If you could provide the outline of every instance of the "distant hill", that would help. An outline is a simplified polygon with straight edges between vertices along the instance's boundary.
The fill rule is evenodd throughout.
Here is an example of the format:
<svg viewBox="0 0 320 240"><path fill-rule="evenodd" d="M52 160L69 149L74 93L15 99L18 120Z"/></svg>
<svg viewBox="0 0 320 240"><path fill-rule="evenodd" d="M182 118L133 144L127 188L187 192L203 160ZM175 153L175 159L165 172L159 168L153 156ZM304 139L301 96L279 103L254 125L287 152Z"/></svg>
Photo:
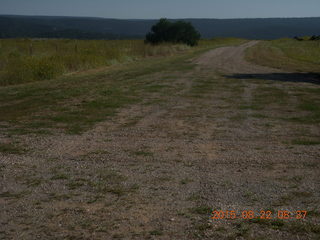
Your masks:
<svg viewBox="0 0 320 240"><path fill-rule="evenodd" d="M145 34L150 30L151 26L157 22L157 20L125 20L98 18L76 17L58 17L36 16L28 16L0 15L0 38L15 38L19 37L46 38L69 38L92 39L115 39L138 38L144 38ZM286 37L313 35L320 35L320 17L315 18L278 18L256 19L183 19L192 23L201 34L202 38L225 37L235 37L251 39L274 39Z"/></svg>

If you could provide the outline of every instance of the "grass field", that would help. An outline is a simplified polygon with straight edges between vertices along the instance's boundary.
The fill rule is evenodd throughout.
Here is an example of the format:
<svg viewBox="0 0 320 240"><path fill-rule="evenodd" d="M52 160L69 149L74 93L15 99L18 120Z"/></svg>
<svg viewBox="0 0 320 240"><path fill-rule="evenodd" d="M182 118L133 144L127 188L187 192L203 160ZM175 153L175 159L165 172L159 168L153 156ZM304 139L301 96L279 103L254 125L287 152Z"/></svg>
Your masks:
<svg viewBox="0 0 320 240"><path fill-rule="evenodd" d="M217 39L213 41L201 41L199 47L183 49L169 54L155 54L151 57L141 56L134 61L126 61L116 64L99 66L71 74L63 74L52 79L0 86L0 205L0 239L75 239L224 239L256 239L265 240L318 239L320 235L320 186L319 175L320 143L319 84L304 82L288 82L265 78L236 78L236 73L229 70L248 69L246 63L233 61L236 55L241 56L245 40L233 39ZM255 211L253 219L211 219L213 210L234 211L240 216L243 211ZM277 219L277 211L289 211L293 214L300 210L309 211L305 219ZM221 52L218 47L240 45L236 47L225 47L224 69L215 59ZM253 48L255 54L268 52L269 41ZM272 219L258 218L261 210L273 212ZM198 58L206 58L206 64L196 64ZM213 59L208 58L207 52L217 52ZM250 66L251 70L260 70L255 66ZM160 48L149 48L150 52Z"/></svg>
<svg viewBox="0 0 320 240"><path fill-rule="evenodd" d="M254 47L248 50L247 55L247 59L257 64L285 70L289 71L308 72L313 72L320 73L320 41L299 41L292 39L280 39L278 40L268 41L264 41L258 44Z"/></svg>
<svg viewBox="0 0 320 240"><path fill-rule="evenodd" d="M185 51L188 47L181 45L164 45L156 47L152 47L144 44L142 40L120 40L116 41L90 40L41 40L19 39L17 40L10 39L6 40L0 40L0 45L1 53L0 58L1 62L0 69L0 85L9 85L35 81L51 79L66 73L91 69L115 64L121 62L133 61L143 57L152 56L170 55L180 51Z"/></svg>
<svg viewBox="0 0 320 240"><path fill-rule="evenodd" d="M319 79L320 67L320 41L299 41L292 39L278 39L280 40L264 41L249 49L246 54L247 60L253 63L278 69L294 73L292 74L283 73L285 77L281 77L282 73L278 74L280 80L289 81L297 79L297 82L307 80L311 77ZM291 121L295 121L303 123L320 123L320 113L319 98L320 94L319 89L307 89L300 88L299 91L295 93L295 98L299 99L298 102L297 111L303 111L310 114L303 117L299 117L285 118ZM287 93L281 89L277 89L278 93L276 91L273 93L278 95L278 98L282 97L284 101L288 101ZM262 99L271 93L264 94L261 91L260 98ZM306 142L296 140L296 144L309 144ZM256 99L255 103L258 104L260 100ZM302 72L307 73L299 75Z"/></svg>
<svg viewBox="0 0 320 240"><path fill-rule="evenodd" d="M12 85L36 81L52 79L67 73L80 71L127 62L134 61L142 58L156 56L167 56L190 50L190 46L182 45L163 44L159 46L152 46L144 44L143 40L64 40L24 39L2 39L0 42L0 86ZM199 48L213 46L220 44L226 44L233 39L217 39L215 40L201 40Z"/></svg>
<svg viewBox="0 0 320 240"><path fill-rule="evenodd" d="M116 64L111 68L96 70L58 77L52 80L44 81L35 81L36 79L25 78L24 71L28 70L34 71L36 68L11 64L7 66L12 73L12 80L5 79L3 83L8 81L14 86L0 87L0 122L5 123L11 123L13 133L24 133L30 131L47 133L50 128L55 127L66 130L70 133L78 133L86 129L95 123L113 115L117 109L127 104L139 101L145 92L156 91L166 87L159 84L148 84L149 79L136 80L141 77L152 72L161 72L168 68L175 68L174 61L181 61L191 54L211 48L232 44L240 44L245 40L233 39L219 39L208 41L203 41L198 48L190 49L182 45L145 46L142 41L85 41L79 44L79 53L81 48L89 47L95 42L97 46L91 47L96 52L73 54L65 50L65 56L55 56L54 43L66 43L65 47L72 48L76 41L64 40L39 42L37 48L41 47L46 50L39 51L35 58L44 61L53 58L53 64L60 64L60 57L63 66L68 65L64 60L69 61L73 64L73 59L76 67L72 67L69 71L97 67L103 64L103 60L116 61L125 57L130 58L138 57L137 61L127 61L125 65ZM15 45L15 40L11 41L7 40L12 46L7 49L16 49L29 46L25 42L31 40L16 40L20 44ZM99 50L98 44L105 45L111 43L111 47L105 48L106 56L98 55L104 50ZM148 61L138 61L147 56L158 56L158 58L152 58ZM28 61L27 48L21 58ZM131 42L131 46L126 55L123 55ZM81 56L85 61L81 62L77 57ZM34 83L21 84L32 80ZM14 57L14 61L19 61L19 57ZM113 55L107 55L109 49ZM46 49L51 45L51 52ZM112 45L118 46L113 50ZM16 76L22 77L17 81ZM165 57L172 56L171 58L163 59ZM98 62L93 59L100 59Z"/></svg>

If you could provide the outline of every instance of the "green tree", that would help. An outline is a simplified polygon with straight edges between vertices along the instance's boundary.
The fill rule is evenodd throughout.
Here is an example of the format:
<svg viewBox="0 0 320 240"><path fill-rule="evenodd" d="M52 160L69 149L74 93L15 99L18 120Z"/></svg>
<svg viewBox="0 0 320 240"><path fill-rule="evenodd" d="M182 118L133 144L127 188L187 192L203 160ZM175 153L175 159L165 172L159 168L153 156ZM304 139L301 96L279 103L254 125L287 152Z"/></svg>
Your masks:
<svg viewBox="0 0 320 240"><path fill-rule="evenodd" d="M183 43L188 45L193 46L197 45L199 38L200 40L200 35L198 31L196 31L192 24L188 22L182 21L171 22L164 18L159 20L159 22L152 27L150 32L146 35L146 43L157 44L165 42L178 43Z"/></svg>

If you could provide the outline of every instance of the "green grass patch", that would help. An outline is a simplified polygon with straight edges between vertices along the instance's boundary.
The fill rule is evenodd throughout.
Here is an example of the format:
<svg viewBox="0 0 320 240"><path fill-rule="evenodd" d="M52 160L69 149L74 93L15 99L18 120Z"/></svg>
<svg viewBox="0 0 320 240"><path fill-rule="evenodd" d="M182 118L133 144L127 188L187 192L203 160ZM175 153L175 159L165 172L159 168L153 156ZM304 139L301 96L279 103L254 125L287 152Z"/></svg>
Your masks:
<svg viewBox="0 0 320 240"><path fill-rule="evenodd" d="M189 210L193 213L201 215L206 214L210 214L212 209L211 207L205 206L200 206L192 208Z"/></svg>
<svg viewBox="0 0 320 240"><path fill-rule="evenodd" d="M309 101L305 101L299 105L299 109L307 111L315 112L319 112L320 110L320 106L315 102Z"/></svg>
<svg viewBox="0 0 320 240"><path fill-rule="evenodd" d="M16 193L5 191L7 192L4 192L0 193L0 198L4 198L17 199L24 197L25 195L29 193L30 192L24 191Z"/></svg>
<svg viewBox="0 0 320 240"><path fill-rule="evenodd" d="M185 64L190 65L190 63L181 62L186 56L182 57L175 57L163 60L155 59L152 61L136 63L111 71L94 74L77 75L53 80L3 88L0 88L0 101L4 103L0 108L0 121L9 122L13 125L18 132L31 132L37 130L47 131L51 128L58 128L63 129L67 132L77 134L83 132L91 127L97 122L105 120L113 116L117 113L118 109L130 104L138 102L149 93L144 87L149 84L156 86L154 83L158 78L153 76L165 70L174 62L178 62L176 66ZM166 92L165 88L156 87L157 91L161 91Z"/></svg>
<svg viewBox="0 0 320 240"><path fill-rule="evenodd" d="M155 236L159 236L163 235L163 232L160 230L153 230L149 232L150 235Z"/></svg>
<svg viewBox="0 0 320 240"><path fill-rule="evenodd" d="M254 98L253 102L256 104L254 105L256 109L260 109L267 105L273 104L282 105L287 103L289 98L289 95L287 91L278 87L261 86L256 89L254 93Z"/></svg>
<svg viewBox="0 0 320 240"><path fill-rule="evenodd" d="M320 143L320 141L315 140L299 139L295 139L297 140L293 140L291 143L295 145L319 145Z"/></svg>
<svg viewBox="0 0 320 240"><path fill-rule="evenodd" d="M22 154L26 152L26 149L24 149L15 145L7 143L0 143L0 152L6 154Z"/></svg>
<svg viewBox="0 0 320 240"><path fill-rule="evenodd" d="M137 151L133 153L134 155L139 156L143 156L146 157L155 155L151 152L147 151Z"/></svg>
<svg viewBox="0 0 320 240"><path fill-rule="evenodd" d="M243 105L239 106L239 109L242 110L262 110L263 108L263 106L260 106L256 104L253 104L249 105Z"/></svg>

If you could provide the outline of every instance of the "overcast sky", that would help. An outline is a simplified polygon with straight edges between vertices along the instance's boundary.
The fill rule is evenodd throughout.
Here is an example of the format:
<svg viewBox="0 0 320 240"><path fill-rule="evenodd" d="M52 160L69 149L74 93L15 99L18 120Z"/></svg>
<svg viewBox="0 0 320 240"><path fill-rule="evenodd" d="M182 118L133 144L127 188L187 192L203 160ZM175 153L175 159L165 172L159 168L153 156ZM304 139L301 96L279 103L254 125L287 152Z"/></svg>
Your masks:
<svg viewBox="0 0 320 240"><path fill-rule="evenodd" d="M71 16L84 16L129 19L157 19L161 17L174 18L254 18L277 17L315 17L320 16L320 0L0 0L0 14L38 15Z"/></svg>

